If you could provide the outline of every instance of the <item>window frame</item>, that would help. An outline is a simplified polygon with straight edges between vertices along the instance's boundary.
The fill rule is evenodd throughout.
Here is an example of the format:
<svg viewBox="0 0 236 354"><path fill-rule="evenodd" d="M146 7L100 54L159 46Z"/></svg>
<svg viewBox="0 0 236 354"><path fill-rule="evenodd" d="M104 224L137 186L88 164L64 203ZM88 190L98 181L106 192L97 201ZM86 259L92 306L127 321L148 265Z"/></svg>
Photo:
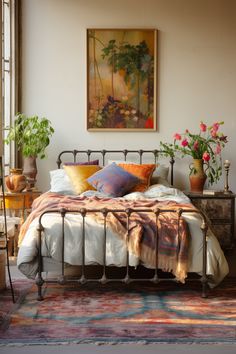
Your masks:
<svg viewBox="0 0 236 354"><path fill-rule="evenodd" d="M1 36L1 68L2 78L0 91L1 99L1 140L0 147L1 155L3 155L3 162L5 169L5 174L8 174L11 167L15 167L21 164L20 156L17 152L14 141L9 145L4 144L4 139L7 135L9 128L14 122L14 118L19 109L19 101L20 63L20 46L19 46L21 34L20 18L21 0L1 0L1 29L2 27Z"/></svg>

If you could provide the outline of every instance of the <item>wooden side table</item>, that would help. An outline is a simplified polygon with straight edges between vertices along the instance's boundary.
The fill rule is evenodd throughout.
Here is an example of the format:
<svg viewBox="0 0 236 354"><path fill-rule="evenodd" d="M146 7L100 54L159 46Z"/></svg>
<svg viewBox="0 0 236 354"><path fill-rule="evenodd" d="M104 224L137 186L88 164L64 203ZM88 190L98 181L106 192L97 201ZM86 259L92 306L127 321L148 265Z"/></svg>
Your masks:
<svg viewBox="0 0 236 354"><path fill-rule="evenodd" d="M228 193L218 192L212 195L208 194L188 192L184 192L191 200L194 205L205 213L211 222L212 229L214 233L218 239L223 249L231 249L235 246L236 242L235 237L235 231L234 227L235 223L235 199L236 195L233 193Z"/></svg>
<svg viewBox="0 0 236 354"><path fill-rule="evenodd" d="M41 193L40 191L34 191L36 190L32 191L25 191L16 193L6 192L5 193L5 201L6 209L10 212L11 216L20 216L24 220L26 216L26 211L31 209L32 204L34 200L35 199L42 194ZM1 197L1 192L0 194L0 199ZM13 213L15 214L17 215L13 215Z"/></svg>
<svg viewBox="0 0 236 354"><path fill-rule="evenodd" d="M30 191L25 191L16 193L10 192L5 192L5 204L6 210L8 215L12 217L20 217L21 219L21 223L23 223L31 209L32 204L35 199L42 194L41 193L41 192L37 190L34 190ZM18 245L17 247L18 241L18 224L16 224L15 235L14 237L10 238L10 240L8 244L9 246L9 255L13 255L15 256L17 255ZM2 203L2 195L0 192L1 209L3 208Z"/></svg>

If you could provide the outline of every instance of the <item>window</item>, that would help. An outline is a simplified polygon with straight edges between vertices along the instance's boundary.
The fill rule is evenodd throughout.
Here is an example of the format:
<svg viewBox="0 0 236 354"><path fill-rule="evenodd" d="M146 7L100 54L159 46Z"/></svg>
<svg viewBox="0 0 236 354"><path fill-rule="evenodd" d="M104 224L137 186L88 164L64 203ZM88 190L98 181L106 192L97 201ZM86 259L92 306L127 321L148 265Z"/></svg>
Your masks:
<svg viewBox="0 0 236 354"><path fill-rule="evenodd" d="M16 157L14 144L10 145L4 145L4 139L8 133L9 126L14 123L14 117L17 110L17 76L17 65L18 23L18 11L17 0L1 0L1 20L2 30L1 37L2 35L1 56L1 73L2 71L1 92L1 135L0 139L1 151L3 154L4 158L3 162L5 166L5 174L8 174L10 166L16 166Z"/></svg>

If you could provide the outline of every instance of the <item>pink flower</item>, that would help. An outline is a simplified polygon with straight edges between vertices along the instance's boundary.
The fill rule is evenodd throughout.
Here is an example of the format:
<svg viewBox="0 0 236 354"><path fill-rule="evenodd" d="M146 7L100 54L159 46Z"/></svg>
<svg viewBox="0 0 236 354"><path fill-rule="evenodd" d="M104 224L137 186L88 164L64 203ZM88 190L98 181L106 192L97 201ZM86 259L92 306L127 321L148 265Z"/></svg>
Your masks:
<svg viewBox="0 0 236 354"><path fill-rule="evenodd" d="M181 135L177 133L174 135L174 139L177 140L181 140Z"/></svg>
<svg viewBox="0 0 236 354"><path fill-rule="evenodd" d="M181 144L182 144L183 148L184 147L188 146L188 142L187 139L184 139Z"/></svg>
<svg viewBox="0 0 236 354"><path fill-rule="evenodd" d="M200 125L200 130L203 132L205 132L207 128L206 123L205 125L202 121Z"/></svg>
<svg viewBox="0 0 236 354"><path fill-rule="evenodd" d="M198 150L199 144L197 140L196 140L193 145L193 148L196 152Z"/></svg>
<svg viewBox="0 0 236 354"><path fill-rule="evenodd" d="M217 136L217 131L216 130L212 128L210 131L212 138L216 138Z"/></svg>
<svg viewBox="0 0 236 354"><path fill-rule="evenodd" d="M217 144L215 152L216 154L220 154L221 152L221 145L219 144Z"/></svg>
<svg viewBox="0 0 236 354"><path fill-rule="evenodd" d="M212 128L216 133L218 131L219 127L220 124L217 122L213 124Z"/></svg>
<svg viewBox="0 0 236 354"><path fill-rule="evenodd" d="M204 152L202 158L204 161L208 162L210 160L210 156L208 152Z"/></svg>

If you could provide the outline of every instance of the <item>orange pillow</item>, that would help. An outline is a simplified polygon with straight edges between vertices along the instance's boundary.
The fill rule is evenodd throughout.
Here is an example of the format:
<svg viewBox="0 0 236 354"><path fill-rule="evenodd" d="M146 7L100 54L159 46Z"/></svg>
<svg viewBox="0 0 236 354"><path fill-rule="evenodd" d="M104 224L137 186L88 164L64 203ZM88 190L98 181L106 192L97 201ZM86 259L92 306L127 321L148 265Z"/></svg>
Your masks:
<svg viewBox="0 0 236 354"><path fill-rule="evenodd" d="M101 169L99 166L95 165L64 165L63 167L65 171L69 177L72 184L76 193L79 194L83 193L87 190L96 190L87 182L87 178L91 176L96 172Z"/></svg>
<svg viewBox="0 0 236 354"><path fill-rule="evenodd" d="M130 192L134 192L136 191L143 192L147 190L147 189L150 185L150 181L153 173L156 167L156 164L135 164L119 163L118 165L130 173L141 179L141 182L136 185Z"/></svg>

